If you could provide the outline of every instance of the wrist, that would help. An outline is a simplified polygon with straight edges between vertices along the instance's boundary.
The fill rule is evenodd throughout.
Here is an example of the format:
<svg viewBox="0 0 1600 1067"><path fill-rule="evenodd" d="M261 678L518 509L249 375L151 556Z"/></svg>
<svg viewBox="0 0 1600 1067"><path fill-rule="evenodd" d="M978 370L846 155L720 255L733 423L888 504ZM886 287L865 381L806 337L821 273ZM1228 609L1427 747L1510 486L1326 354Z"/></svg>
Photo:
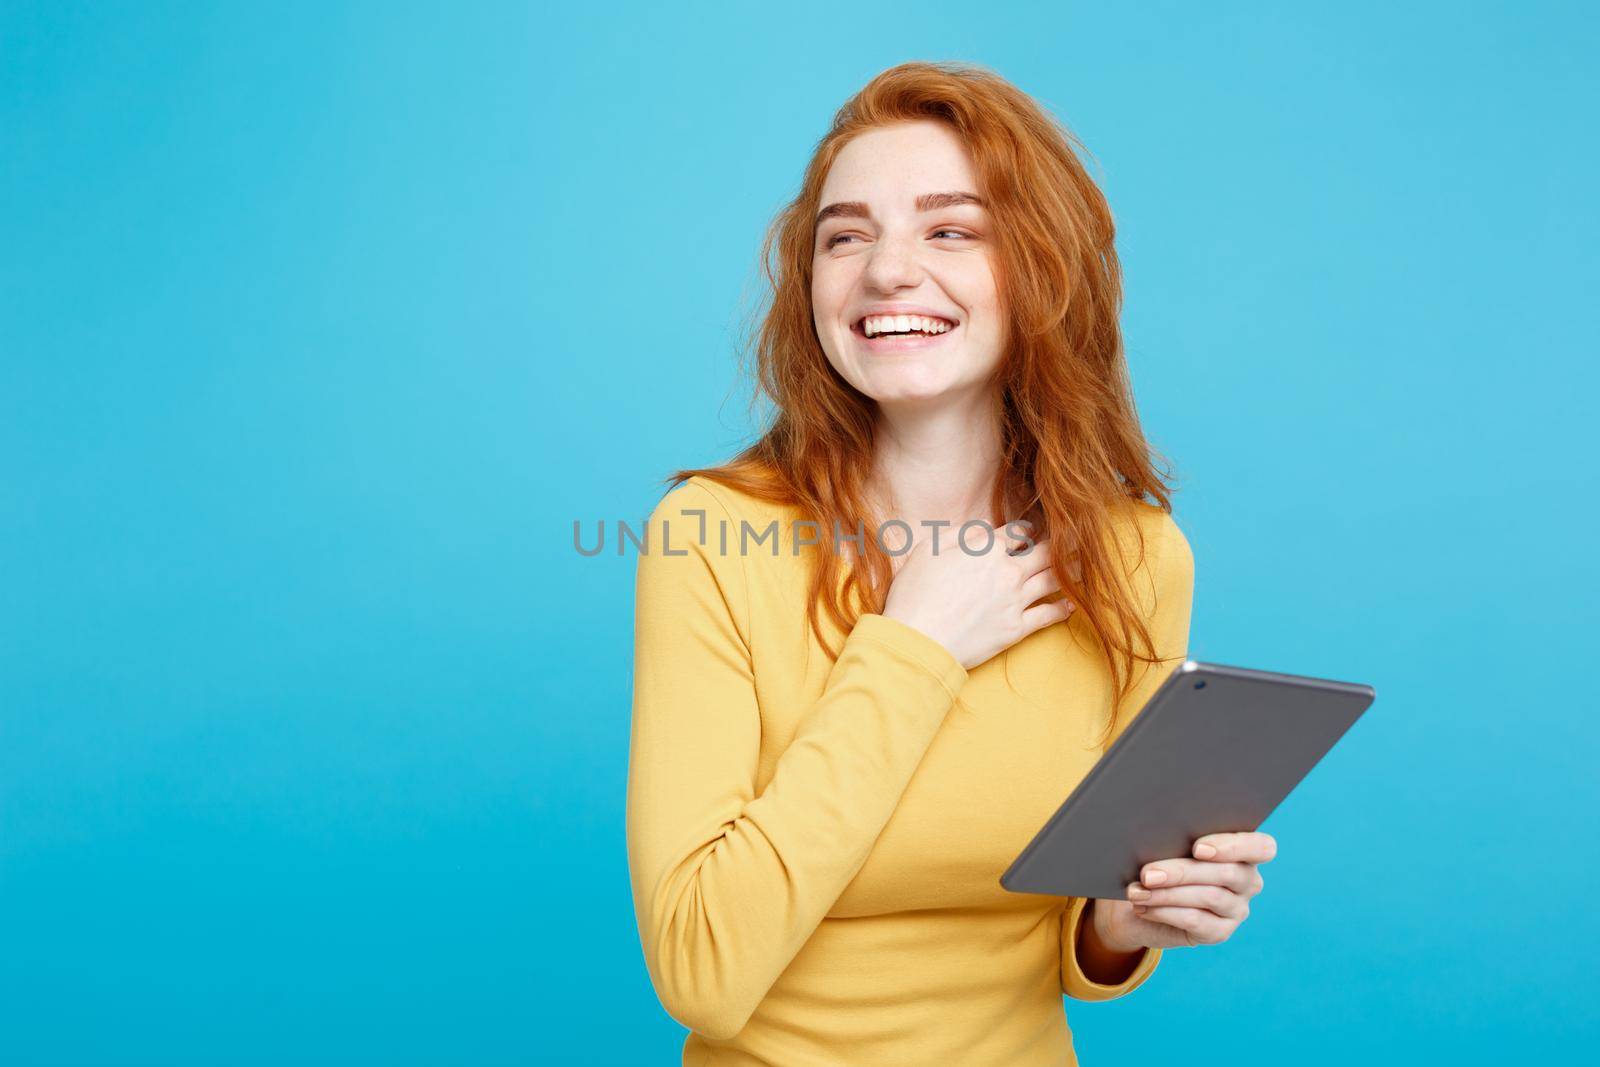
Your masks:
<svg viewBox="0 0 1600 1067"><path fill-rule="evenodd" d="M1090 900L1080 921L1077 954L1083 970L1091 979L1108 984L1116 984L1125 979L1138 964L1145 951L1145 946L1138 944L1127 944L1113 932L1101 929L1102 920L1110 916L1110 909L1101 907L1098 901Z"/></svg>
<svg viewBox="0 0 1600 1067"><path fill-rule="evenodd" d="M941 634L936 626L930 624L927 620L910 613L886 607L880 614L914 630L945 648L953 656L960 658L951 646L949 640ZM968 666L963 660L963 668Z"/></svg>

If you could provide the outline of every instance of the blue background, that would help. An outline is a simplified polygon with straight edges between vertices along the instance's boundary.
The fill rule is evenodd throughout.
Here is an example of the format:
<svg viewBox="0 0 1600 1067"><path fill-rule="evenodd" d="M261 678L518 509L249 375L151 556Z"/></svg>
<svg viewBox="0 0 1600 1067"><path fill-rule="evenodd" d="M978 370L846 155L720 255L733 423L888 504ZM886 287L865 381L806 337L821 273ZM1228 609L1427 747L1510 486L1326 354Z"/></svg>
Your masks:
<svg viewBox="0 0 1600 1067"><path fill-rule="evenodd" d="M1580 1049L1597 1038L1597 934L1594 471L1597 15L1582 4L927 4L881 16L837 4L559 7L479 4L4 4L0 26L0 1063L23 1064L674 1063L683 1032L659 1007L641 963L623 842L633 559L575 553L572 521L643 521L670 470L726 457L751 431L733 350L756 293L755 250L837 105L879 70L907 59L968 59L994 68L1057 112L1098 159L1126 258L1128 352L1146 430L1179 471L1176 513L1198 559L1191 656L1375 684L1375 707L1264 826L1282 845L1251 918L1227 945L1169 953L1153 982L1123 1001L1068 1005L1084 1062L1224 1057L1230 1064L1473 1062Z"/></svg>

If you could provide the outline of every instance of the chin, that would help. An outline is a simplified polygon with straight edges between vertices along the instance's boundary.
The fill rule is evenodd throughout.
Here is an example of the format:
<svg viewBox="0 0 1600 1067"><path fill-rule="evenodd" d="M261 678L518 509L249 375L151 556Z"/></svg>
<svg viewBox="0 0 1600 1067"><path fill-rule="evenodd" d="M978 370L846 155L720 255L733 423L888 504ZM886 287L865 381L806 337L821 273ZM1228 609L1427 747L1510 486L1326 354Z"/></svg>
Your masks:
<svg viewBox="0 0 1600 1067"><path fill-rule="evenodd" d="M880 403L899 404L928 403L952 396L962 391L962 382L951 380L934 368L913 366L907 366L892 371L882 368L866 376L864 383L858 387L863 394Z"/></svg>
<svg viewBox="0 0 1600 1067"><path fill-rule="evenodd" d="M958 393L957 384L925 374L874 374L862 392L879 403L927 403Z"/></svg>

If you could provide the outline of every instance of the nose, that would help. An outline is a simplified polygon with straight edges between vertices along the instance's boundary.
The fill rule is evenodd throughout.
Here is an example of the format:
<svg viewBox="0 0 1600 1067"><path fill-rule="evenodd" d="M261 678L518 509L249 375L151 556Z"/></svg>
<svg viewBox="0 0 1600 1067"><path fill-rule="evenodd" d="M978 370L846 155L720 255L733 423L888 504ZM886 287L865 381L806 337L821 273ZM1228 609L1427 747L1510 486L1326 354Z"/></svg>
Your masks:
<svg viewBox="0 0 1600 1067"><path fill-rule="evenodd" d="M874 245L868 254L869 258L864 271L863 280L868 288L883 292L890 292L920 284L924 269L919 257L920 246L915 236L897 236L884 234Z"/></svg>

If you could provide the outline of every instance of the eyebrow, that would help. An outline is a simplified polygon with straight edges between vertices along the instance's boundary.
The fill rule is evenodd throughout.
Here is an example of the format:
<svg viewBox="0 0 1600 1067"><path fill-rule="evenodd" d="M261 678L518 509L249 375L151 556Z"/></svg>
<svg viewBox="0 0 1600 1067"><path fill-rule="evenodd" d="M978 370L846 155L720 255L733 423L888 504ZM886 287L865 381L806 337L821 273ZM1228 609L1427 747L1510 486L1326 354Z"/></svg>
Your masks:
<svg viewBox="0 0 1600 1067"><path fill-rule="evenodd" d="M933 211L964 204L971 204L981 207L987 206L982 198L972 193L961 191L922 194L915 200L915 207L920 212ZM816 216L815 226L819 226L828 219L838 217L870 218L868 206L862 201L833 202L822 208Z"/></svg>

